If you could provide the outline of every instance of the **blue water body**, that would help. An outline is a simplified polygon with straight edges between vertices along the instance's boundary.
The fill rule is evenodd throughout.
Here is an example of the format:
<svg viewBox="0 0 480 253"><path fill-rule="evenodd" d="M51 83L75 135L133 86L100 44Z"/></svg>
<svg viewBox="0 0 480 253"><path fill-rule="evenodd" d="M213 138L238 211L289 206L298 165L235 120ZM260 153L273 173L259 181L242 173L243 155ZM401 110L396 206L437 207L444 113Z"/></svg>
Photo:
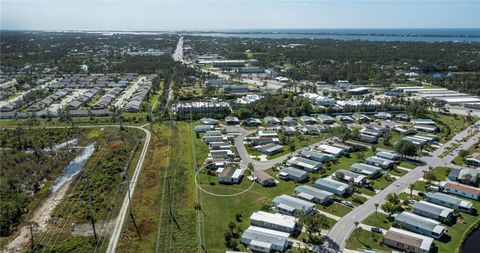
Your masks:
<svg viewBox="0 0 480 253"><path fill-rule="evenodd" d="M95 143L92 143L84 148L83 152L77 156L74 160L69 163L62 172L59 177L57 177L53 185L50 190L52 191L50 192L55 192L69 180L73 178L76 175L83 169L85 164L88 159L93 153L95 149Z"/></svg>
<svg viewBox="0 0 480 253"><path fill-rule="evenodd" d="M474 232L473 231L465 241L462 247L461 253L478 253L480 250L480 228L477 228Z"/></svg>
<svg viewBox="0 0 480 253"><path fill-rule="evenodd" d="M469 42L480 43L480 29L474 29L461 28L457 29L268 29L246 30L226 30L207 32L185 32L182 34L222 37L262 38L281 39L325 39L348 40L386 41L443 42Z"/></svg>

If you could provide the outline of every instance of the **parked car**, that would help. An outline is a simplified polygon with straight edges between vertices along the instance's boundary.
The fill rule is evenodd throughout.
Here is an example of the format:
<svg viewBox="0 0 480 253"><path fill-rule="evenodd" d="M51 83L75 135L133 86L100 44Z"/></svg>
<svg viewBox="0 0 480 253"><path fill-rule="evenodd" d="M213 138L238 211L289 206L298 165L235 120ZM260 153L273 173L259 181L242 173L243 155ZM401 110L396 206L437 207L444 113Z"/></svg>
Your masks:
<svg viewBox="0 0 480 253"><path fill-rule="evenodd" d="M383 232L380 228L376 227L372 227L371 230L372 232L376 233L383 234Z"/></svg>
<svg viewBox="0 0 480 253"><path fill-rule="evenodd" d="M348 201L342 201L341 203L346 206L354 208L352 207L354 207L352 202Z"/></svg>

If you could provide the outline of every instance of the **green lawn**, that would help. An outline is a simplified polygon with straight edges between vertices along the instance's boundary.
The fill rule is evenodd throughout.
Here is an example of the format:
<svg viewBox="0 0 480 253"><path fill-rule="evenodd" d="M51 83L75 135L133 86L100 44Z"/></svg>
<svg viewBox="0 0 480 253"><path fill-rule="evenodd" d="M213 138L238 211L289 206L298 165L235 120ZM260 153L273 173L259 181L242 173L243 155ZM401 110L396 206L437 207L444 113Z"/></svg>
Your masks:
<svg viewBox="0 0 480 253"><path fill-rule="evenodd" d="M358 191L363 194L370 196L374 196L375 194L375 192L365 188L358 188Z"/></svg>
<svg viewBox="0 0 480 253"><path fill-rule="evenodd" d="M347 198L345 198L346 201L350 201L356 206L362 204L367 201L367 198L357 194L353 194Z"/></svg>
<svg viewBox="0 0 480 253"><path fill-rule="evenodd" d="M325 207L325 206L318 205L318 209L325 212L332 214L336 216L342 217L343 216L352 210L352 208L348 207L338 203L333 203L329 205Z"/></svg>
<svg viewBox="0 0 480 253"><path fill-rule="evenodd" d="M432 170L433 174L435 175L436 181L442 181L446 179L450 171L451 170L447 167L437 167L433 169Z"/></svg>
<svg viewBox="0 0 480 253"><path fill-rule="evenodd" d="M372 180L370 181L374 188L378 190L382 190L384 189L393 182L395 181L395 179L391 177L390 178L389 180L385 179L387 178L383 176L380 178L376 178L378 179Z"/></svg>
<svg viewBox="0 0 480 253"><path fill-rule="evenodd" d="M399 166L409 169L413 169L417 167L416 165L408 162L400 162Z"/></svg>
<svg viewBox="0 0 480 253"><path fill-rule="evenodd" d="M326 175L330 175L336 172L337 170L342 169L349 171L350 170L350 166L355 163L360 163L364 161L364 159L368 157L373 155L373 152L370 150L366 151L363 151L363 157L357 155L362 152L356 152L348 154L348 156L345 156L338 159L333 160L330 162L325 163L324 169L325 167L326 169Z"/></svg>
<svg viewBox="0 0 480 253"><path fill-rule="evenodd" d="M391 137L388 143L384 143L384 137L381 137L378 141L377 147L385 149L393 150L394 148L394 143L398 142L400 140L404 137L403 135L395 131L390 130L391 136Z"/></svg>
<svg viewBox="0 0 480 253"><path fill-rule="evenodd" d="M379 213L380 212L372 214L362 221L363 224L372 226L384 229L389 229L392 225L392 220L389 219L387 214Z"/></svg>
<svg viewBox="0 0 480 253"><path fill-rule="evenodd" d="M467 150L469 155L480 152L480 142L478 142ZM459 156L458 156L454 158L453 163L462 166L464 164L464 160Z"/></svg>
<svg viewBox="0 0 480 253"><path fill-rule="evenodd" d="M294 194L294 189L298 184L292 181L281 181L277 186L266 188L256 183L251 190L239 196L231 197L217 197L201 192L202 211L204 214L204 223L205 247L207 252L225 252L226 249L223 235L227 228L229 222L235 222L237 213L242 214L243 220L239 223L242 231L248 228L250 215L255 211L266 210L270 210L272 198L284 194ZM201 186L206 190L213 191L217 193L228 194L238 192L233 186L215 184L215 186L205 185ZM237 188L244 188L251 184L245 177ZM333 224L336 221L329 221L329 224Z"/></svg>
<svg viewBox="0 0 480 253"><path fill-rule="evenodd" d="M461 116L448 114L434 113L432 112L429 117L436 122L438 127L440 128L440 132L438 134L439 139L442 143L446 142L452 138L456 134L461 131L466 127L466 123L465 116ZM478 120L478 118L474 118L473 121L474 122Z"/></svg>
<svg viewBox="0 0 480 253"><path fill-rule="evenodd" d="M402 176L408 173L408 171L401 169L397 168L393 168L395 169L388 170L389 173L396 176Z"/></svg>
<svg viewBox="0 0 480 253"><path fill-rule="evenodd" d="M365 230L355 229L350 236L346 243L346 248L356 250L369 249L373 249L387 252L391 252L390 248L383 244L383 235L379 234L369 231Z"/></svg>
<svg viewBox="0 0 480 253"><path fill-rule="evenodd" d="M427 188L427 182L423 181L418 181L414 183L414 190L419 191L425 192Z"/></svg>

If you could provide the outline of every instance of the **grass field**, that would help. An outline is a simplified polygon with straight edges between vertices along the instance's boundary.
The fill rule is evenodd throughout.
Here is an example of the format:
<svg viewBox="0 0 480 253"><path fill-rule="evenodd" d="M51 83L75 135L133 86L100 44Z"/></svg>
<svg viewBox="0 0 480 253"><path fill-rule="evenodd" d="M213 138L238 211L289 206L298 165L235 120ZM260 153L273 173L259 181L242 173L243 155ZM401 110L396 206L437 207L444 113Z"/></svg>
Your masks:
<svg viewBox="0 0 480 253"><path fill-rule="evenodd" d="M388 215L381 213L374 213L369 216L364 220L361 222L364 224L380 228L385 229L391 228L392 222L393 221L389 220Z"/></svg>
<svg viewBox="0 0 480 253"><path fill-rule="evenodd" d="M436 181L441 181L446 180L447 177L450 172L450 168L446 167L437 167L433 169L432 168L432 172L435 176Z"/></svg>
<svg viewBox="0 0 480 253"><path fill-rule="evenodd" d="M387 246L383 244L383 235L378 234L373 232L357 228L352 233L350 237L346 243L346 248L351 249L358 250L369 249L373 249L387 252L391 252L391 249Z"/></svg>
<svg viewBox="0 0 480 253"><path fill-rule="evenodd" d="M118 251L125 252L153 252L158 248L160 252L170 251L175 252L193 252L197 251L198 238L196 229L195 208L195 191L193 179L193 157L192 142L193 132L189 123L177 122L171 128L167 125L154 125L153 130L152 141L146 161L138 182L137 189L132 199L132 207L140 233L141 239L137 236L132 220L127 218ZM168 214L171 206L171 216ZM168 142L172 136L172 143Z"/></svg>
<svg viewBox="0 0 480 253"><path fill-rule="evenodd" d="M342 157L331 162L330 163L330 167L327 162L325 167L327 176L328 175L330 175L336 172L337 170L342 169L349 171L350 170L350 166L355 163L360 163L364 161L364 159L368 157L373 155L373 151L369 150L368 151L358 152L351 153L347 156ZM358 156L359 153L363 153L363 158L362 156Z"/></svg>
<svg viewBox="0 0 480 253"><path fill-rule="evenodd" d="M341 217L345 215L351 211L353 209L351 208L341 204L335 203L333 203L327 206L318 206L318 209L325 212Z"/></svg>

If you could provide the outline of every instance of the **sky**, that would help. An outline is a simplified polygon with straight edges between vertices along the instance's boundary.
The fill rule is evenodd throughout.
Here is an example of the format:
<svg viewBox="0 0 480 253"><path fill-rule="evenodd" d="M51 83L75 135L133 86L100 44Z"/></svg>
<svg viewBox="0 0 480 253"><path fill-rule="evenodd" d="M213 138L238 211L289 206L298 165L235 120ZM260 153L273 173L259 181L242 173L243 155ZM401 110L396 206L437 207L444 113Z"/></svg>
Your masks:
<svg viewBox="0 0 480 253"><path fill-rule="evenodd" d="M314 28L475 28L480 28L480 0L348 0L240 0L116 0L0 0L1 17L0 28L11 30L137 30L143 31L249 29Z"/></svg>

